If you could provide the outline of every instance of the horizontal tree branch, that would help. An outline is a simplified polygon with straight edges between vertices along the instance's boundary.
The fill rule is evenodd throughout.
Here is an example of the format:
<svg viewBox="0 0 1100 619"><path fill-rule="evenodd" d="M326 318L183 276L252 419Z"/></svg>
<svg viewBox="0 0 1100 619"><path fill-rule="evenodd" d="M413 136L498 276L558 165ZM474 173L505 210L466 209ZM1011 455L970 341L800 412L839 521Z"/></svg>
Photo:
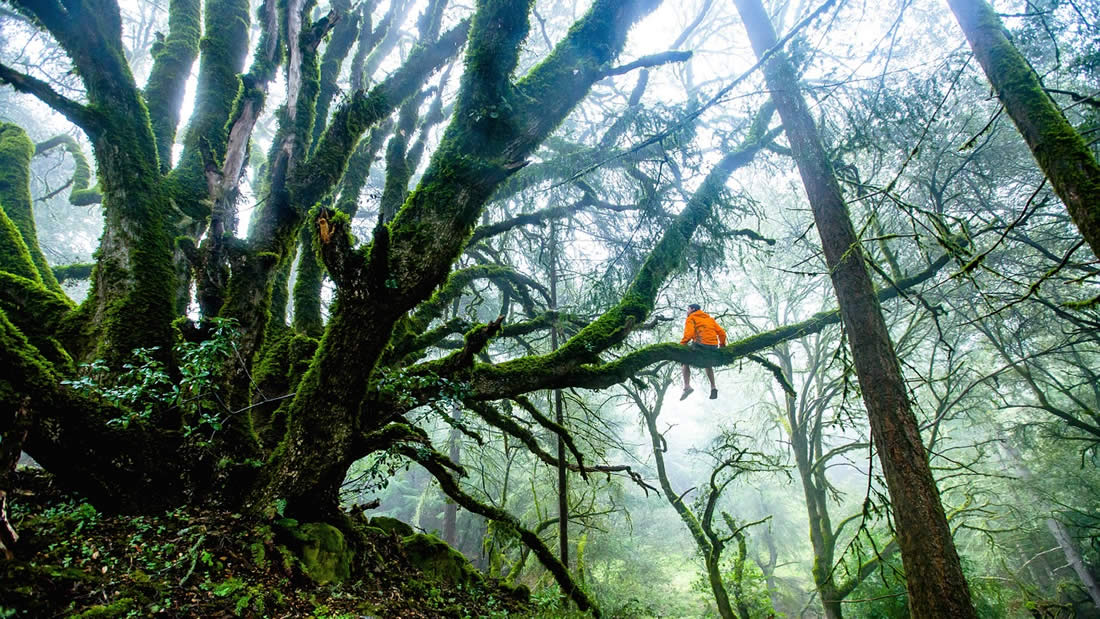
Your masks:
<svg viewBox="0 0 1100 619"><path fill-rule="evenodd" d="M717 350L700 350L670 342L651 345L634 351L610 363L574 366L537 363L528 358L496 365L478 364L469 376L474 398L487 400L511 397L517 394L543 389L576 387L598 389L609 387L628 379L650 365L664 361L673 361L697 366L714 367L730 365L747 356L770 348L778 344L818 332L826 327L840 322L839 311L820 312L807 320L760 333L732 343ZM879 290L878 295L880 302L895 298L907 290L931 278L951 260L950 254L944 254L922 272Z"/></svg>
<svg viewBox="0 0 1100 619"><path fill-rule="evenodd" d="M666 64L686 61L692 57L693 53L690 51L669 51L661 53L645 56L633 62L613 68L609 69L604 73L605 77L620 75L634 70L640 68L647 68Z"/></svg>
<svg viewBox="0 0 1100 619"><path fill-rule="evenodd" d="M53 109L59 112L69 120L89 133L94 133L98 128L98 124L94 122L95 116L84 106L56 92L45 82L34 77L17 71L0 63L0 83L10 84L15 90L34 96Z"/></svg>

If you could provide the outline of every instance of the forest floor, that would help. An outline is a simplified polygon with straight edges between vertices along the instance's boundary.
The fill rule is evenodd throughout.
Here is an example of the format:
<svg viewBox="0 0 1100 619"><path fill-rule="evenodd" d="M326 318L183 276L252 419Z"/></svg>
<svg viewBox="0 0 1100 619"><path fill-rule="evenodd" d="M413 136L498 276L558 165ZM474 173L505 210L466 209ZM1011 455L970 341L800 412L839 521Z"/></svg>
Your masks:
<svg viewBox="0 0 1100 619"><path fill-rule="evenodd" d="M12 521L21 537L15 560L0 560L0 617L240 617L472 617L528 616L533 612L525 592L504 588L477 577L461 582L440 578L415 567L399 534L366 528L373 560L359 569L363 576L337 584L319 585L305 575L293 553L286 550L287 540L276 523L247 523L236 514L183 508L155 516L113 516L100 513L86 501L61 491L47 473L33 469L21 469L9 506Z"/></svg>

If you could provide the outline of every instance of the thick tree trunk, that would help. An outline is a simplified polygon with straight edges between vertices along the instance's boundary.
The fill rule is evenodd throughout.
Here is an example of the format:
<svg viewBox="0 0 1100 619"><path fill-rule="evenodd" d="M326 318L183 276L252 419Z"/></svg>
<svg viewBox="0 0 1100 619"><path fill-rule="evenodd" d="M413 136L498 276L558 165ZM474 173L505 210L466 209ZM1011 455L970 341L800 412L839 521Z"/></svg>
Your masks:
<svg viewBox="0 0 1100 619"><path fill-rule="evenodd" d="M782 51L776 51L764 68L766 82L779 112L812 208L847 333L873 436L876 443L890 493L897 532L906 573L910 612L915 617L975 617L974 609L910 403L900 369L872 283L864 263L864 253L849 218L847 208L813 122L799 89L792 65ZM759 0L735 0L758 58L776 46L777 36Z"/></svg>
<svg viewBox="0 0 1100 619"><path fill-rule="evenodd" d="M986 75L1055 191L1065 204L1073 220L1095 255L1100 256L1100 166L1082 137L1073 127L1043 88L1039 77L1009 39L998 15L985 0L947 0Z"/></svg>

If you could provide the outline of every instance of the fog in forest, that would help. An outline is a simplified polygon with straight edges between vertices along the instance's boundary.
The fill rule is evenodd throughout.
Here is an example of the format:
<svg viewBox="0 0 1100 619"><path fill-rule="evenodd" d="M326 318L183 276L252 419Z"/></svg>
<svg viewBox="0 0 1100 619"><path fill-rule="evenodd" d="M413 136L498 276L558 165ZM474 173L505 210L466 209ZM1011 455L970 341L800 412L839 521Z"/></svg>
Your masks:
<svg viewBox="0 0 1100 619"><path fill-rule="evenodd" d="M1050 617L1100 617L1100 261L1100 4L1091 0L784 1L736 0L0 0L0 348L0 616L173 616Z"/></svg>

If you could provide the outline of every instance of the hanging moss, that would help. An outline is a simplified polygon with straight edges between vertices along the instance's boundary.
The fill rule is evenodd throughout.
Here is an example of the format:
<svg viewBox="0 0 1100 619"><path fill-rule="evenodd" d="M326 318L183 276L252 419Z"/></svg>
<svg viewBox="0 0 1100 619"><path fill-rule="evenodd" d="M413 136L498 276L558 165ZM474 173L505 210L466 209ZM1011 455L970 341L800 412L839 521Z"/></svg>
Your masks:
<svg viewBox="0 0 1100 619"><path fill-rule="evenodd" d="M37 236L29 185L30 179L30 160L34 153L34 146L21 128L16 125L8 123L0 123L0 205L11 222L19 232L25 245L24 250L28 252L38 273L36 279L52 290L61 292L61 288L39 246ZM9 249L15 253L20 253L18 247L13 246ZM5 257L5 262L11 260Z"/></svg>

